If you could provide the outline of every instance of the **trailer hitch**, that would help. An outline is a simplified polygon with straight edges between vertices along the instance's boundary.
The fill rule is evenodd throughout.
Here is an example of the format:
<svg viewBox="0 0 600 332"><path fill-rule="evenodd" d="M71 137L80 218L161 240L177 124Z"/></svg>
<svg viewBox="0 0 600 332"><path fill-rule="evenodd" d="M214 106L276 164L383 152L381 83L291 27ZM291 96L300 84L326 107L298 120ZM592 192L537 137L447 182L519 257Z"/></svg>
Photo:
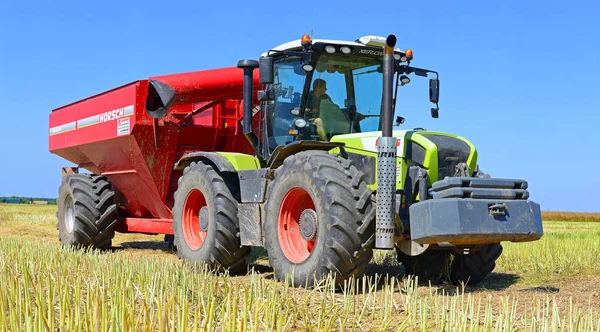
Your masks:
<svg viewBox="0 0 600 332"><path fill-rule="evenodd" d="M505 216L508 211L508 207L507 207L506 203L498 204L500 203L496 204L490 204L488 208L489 210L489 215L496 217L501 216Z"/></svg>

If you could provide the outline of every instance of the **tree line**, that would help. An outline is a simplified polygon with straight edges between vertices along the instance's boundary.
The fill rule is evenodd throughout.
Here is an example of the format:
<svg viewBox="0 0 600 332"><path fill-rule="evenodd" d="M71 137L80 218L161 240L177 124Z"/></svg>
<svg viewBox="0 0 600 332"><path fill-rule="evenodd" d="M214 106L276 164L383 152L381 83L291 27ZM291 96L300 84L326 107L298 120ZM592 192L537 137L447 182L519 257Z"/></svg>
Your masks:
<svg viewBox="0 0 600 332"><path fill-rule="evenodd" d="M56 199L48 198L25 197L15 196L0 196L0 203L26 204L44 204L40 202L48 202L45 204L56 204Z"/></svg>

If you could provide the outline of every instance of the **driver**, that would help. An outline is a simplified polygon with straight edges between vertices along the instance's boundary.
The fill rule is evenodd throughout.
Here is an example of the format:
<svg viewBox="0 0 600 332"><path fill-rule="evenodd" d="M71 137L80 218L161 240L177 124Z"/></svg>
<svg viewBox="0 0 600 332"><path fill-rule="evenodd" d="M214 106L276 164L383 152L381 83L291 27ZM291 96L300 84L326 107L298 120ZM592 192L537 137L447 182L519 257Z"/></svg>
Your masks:
<svg viewBox="0 0 600 332"><path fill-rule="evenodd" d="M309 95L307 104L309 108L313 118L319 118L320 105L323 100L331 100L331 98L325 93L327 89L326 82L325 80L318 78L313 81L313 91L311 91Z"/></svg>
<svg viewBox="0 0 600 332"><path fill-rule="evenodd" d="M316 127L319 138L324 141L328 141L330 137L340 134L346 134L355 131L352 126L356 127L358 121L365 118L357 113L354 117L354 125L348 116L336 105L326 93L327 88L325 80L318 78L313 81L313 90L309 96L308 104L311 108L312 116L314 118L313 123Z"/></svg>

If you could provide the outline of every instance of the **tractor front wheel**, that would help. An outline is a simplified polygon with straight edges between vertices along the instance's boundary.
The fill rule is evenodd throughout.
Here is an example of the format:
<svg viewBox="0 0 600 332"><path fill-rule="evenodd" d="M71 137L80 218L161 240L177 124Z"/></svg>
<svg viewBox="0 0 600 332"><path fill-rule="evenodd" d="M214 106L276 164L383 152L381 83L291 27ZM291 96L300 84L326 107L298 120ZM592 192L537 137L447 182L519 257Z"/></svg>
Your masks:
<svg viewBox="0 0 600 332"><path fill-rule="evenodd" d="M478 250L465 254L452 253L445 251L437 250L427 251L420 255L416 256L410 256L403 253L397 248L398 260L405 268L407 275L414 275L419 277L419 280L436 284L442 281L449 281L456 285L463 283L470 285L474 285L479 283L485 279L495 268L495 262L500 256L502 252L502 247L500 243L482 245Z"/></svg>
<svg viewBox="0 0 600 332"><path fill-rule="evenodd" d="M484 280L494 269L496 265L495 263L502 253L503 248L500 243L482 245L477 251L466 254L455 254L451 267L450 278L453 284L468 283L466 284L472 285L476 284Z"/></svg>
<svg viewBox="0 0 600 332"><path fill-rule="evenodd" d="M110 248L117 222L117 206L114 201L115 192L111 190L111 185L105 177L91 174L73 174L63 178L62 183L59 189L58 208L57 216L58 222L59 240L65 245L79 248L84 247L103 249Z"/></svg>
<svg viewBox="0 0 600 332"><path fill-rule="evenodd" d="M271 266L278 280L287 280L297 286L312 287L321 282L330 273L335 274L335 282L338 286L351 277L358 277L362 275L373 254L375 208L372 203L370 190L363 180L364 175L354 167L350 161L339 156L334 156L322 151L307 151L288 157L276 171L274 181L268 186L264 225L265 245Z"/></svg>
<svg viewBox="0 0 600 332"><path fill-rule="evenodd" d="M447 274L451 259L451 253L444 251L427 251L417 256L410 256L404 253L397 248L396 247L398 261L401 262L405 269L407 275L412 275L418 277L419 281L430 282L433 284L437 284L442 281Z"/></svg>
<svg viewBox="0 0 600 332"><path fill-rule="evenodd" d="M239 236L238 207L238 202L233 196L224 180L212 167L201 162L194 162L184 170L184 174L179 180L178 188L174 195L173 217L174 243L179 257L190 262L204 262L211 268L221 271L228 269L233 273L246 267L246 259L250 251L248 247L242 247Z"/></svg>

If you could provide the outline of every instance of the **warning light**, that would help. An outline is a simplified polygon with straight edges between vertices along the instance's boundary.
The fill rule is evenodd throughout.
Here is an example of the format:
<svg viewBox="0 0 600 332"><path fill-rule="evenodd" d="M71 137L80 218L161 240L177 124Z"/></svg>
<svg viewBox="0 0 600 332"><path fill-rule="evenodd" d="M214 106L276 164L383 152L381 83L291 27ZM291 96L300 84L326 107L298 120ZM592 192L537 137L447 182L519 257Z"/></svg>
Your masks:
<svg viewBox="0 0 600 332"><path fill-rule="evenodd" d="M405 54L409 61L410 60L413 58L413 51L411 49L407 49L405 52Z"/></svg>
<svg viewBox="0 0 600 332"><path fill-rule="evenodd" d="M298 135L298 130L290 129L288 132L289 135Z"/></svg>
<svg viewBox="0 0 600 332"><path fill-rule="evenodd" d="M305 50L307 50L311 48L312 43L311 38L308 34L304 34L301 38L301 44Z"/></svg>

